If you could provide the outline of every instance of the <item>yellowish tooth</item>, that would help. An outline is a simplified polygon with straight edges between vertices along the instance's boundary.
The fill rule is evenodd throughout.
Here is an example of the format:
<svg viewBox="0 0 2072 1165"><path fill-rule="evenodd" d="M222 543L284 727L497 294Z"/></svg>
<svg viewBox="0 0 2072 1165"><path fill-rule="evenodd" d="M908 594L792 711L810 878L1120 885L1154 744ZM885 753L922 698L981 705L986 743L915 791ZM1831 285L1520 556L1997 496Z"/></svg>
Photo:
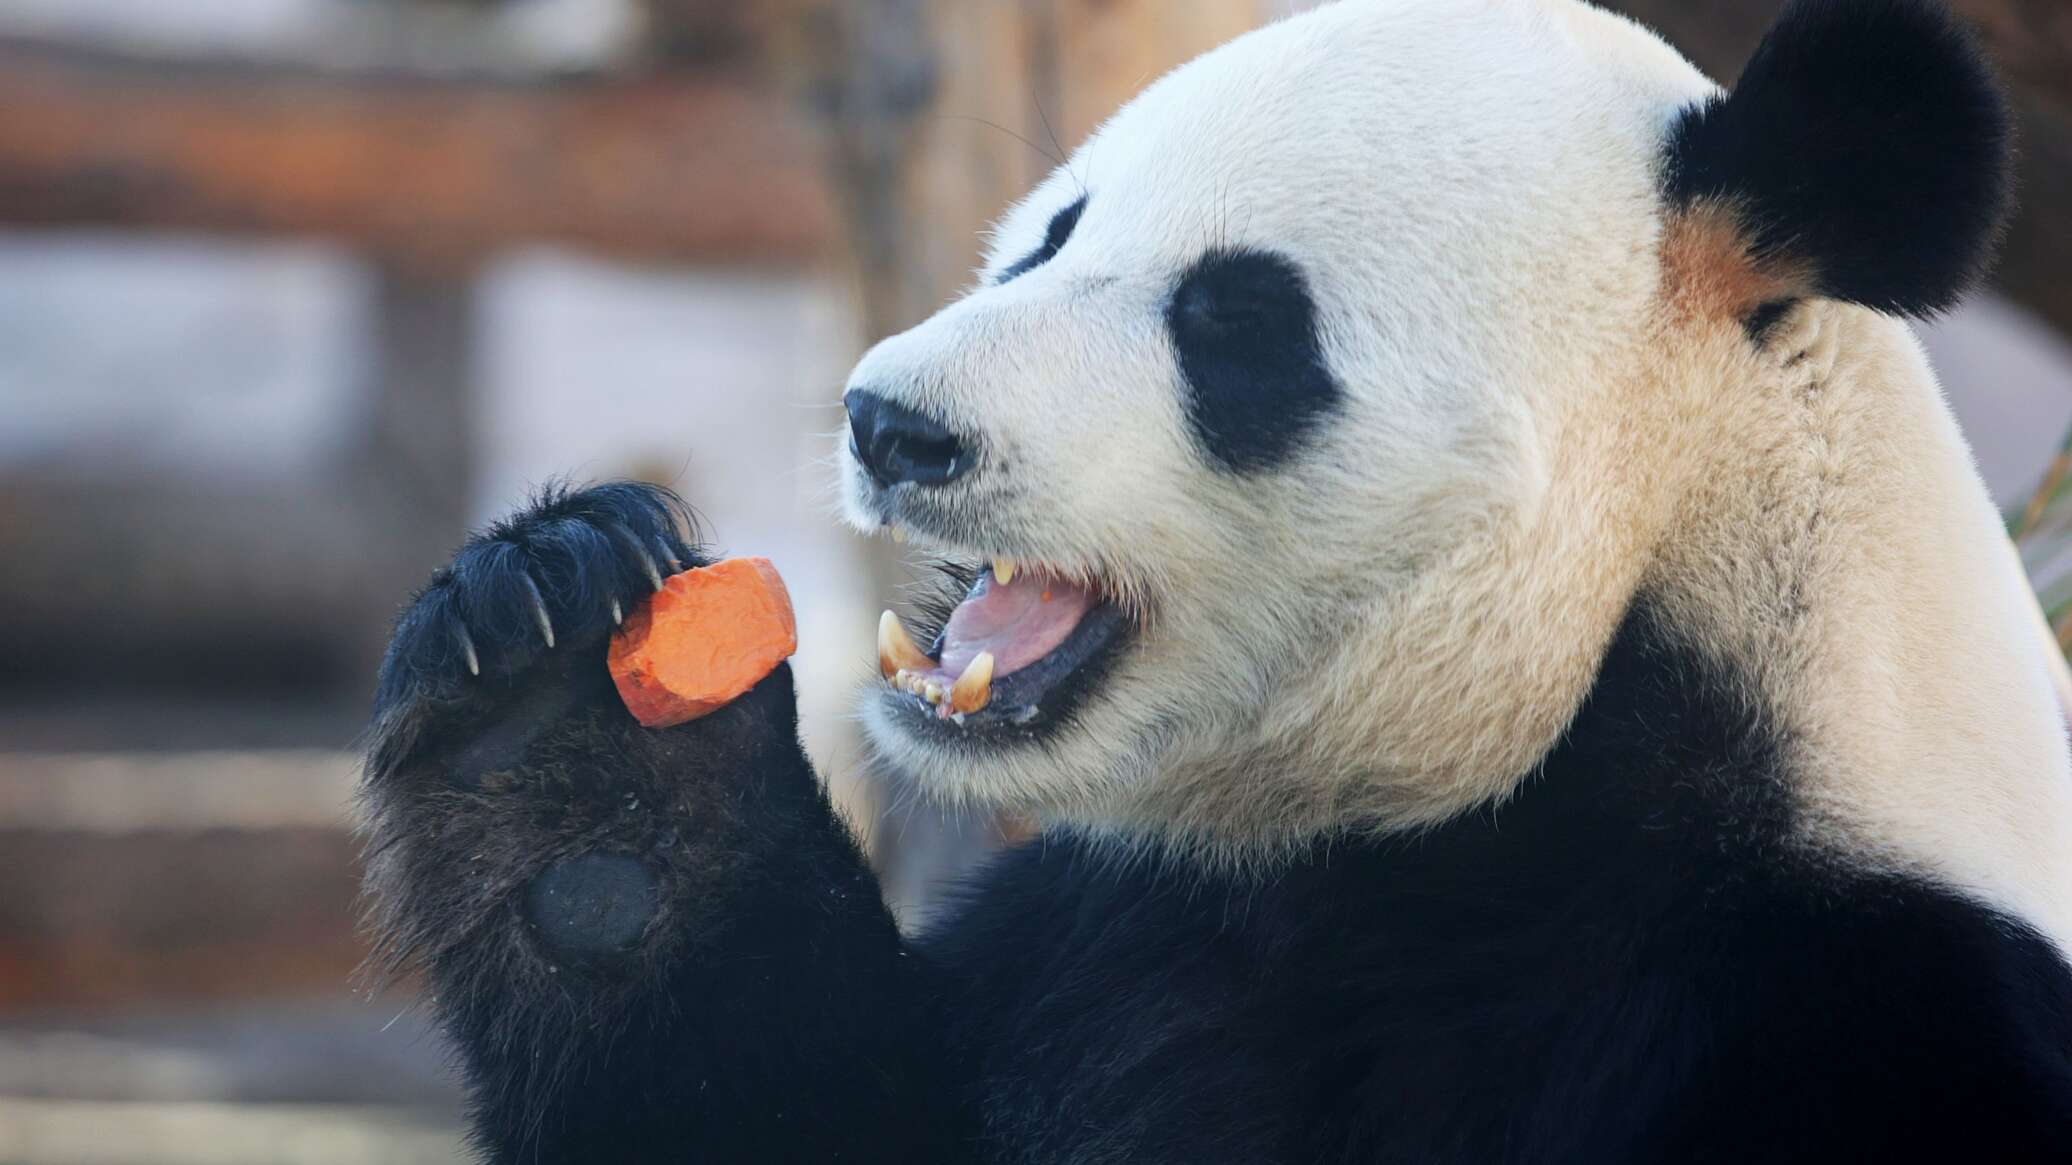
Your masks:
<svg viewBox="0 0 2072 1165"><path fill-rule="evenodd" d="M901 527L893 525L890 529L890 535L893 541L897 544L905 544L907 541L907 532Z"/></svg>
<svg viewBox="0 0 2072 1165"><path fill-rule="evenodd" d="M930 680L925 684L922 695L931 704L941 704L946 693L940 682Z"/></svg>
<svg viewBox="0 0 2072 1165"><path fill-rule="evenodd" d="M952 686L950 695L952 711L961 714L975 713L989 704L995 660L991 652L981 652L970 663Z"/></svg>
<svg viewBox="0 0 2072 1165"><path fill-rule="evenodd" d="M1014 559L1006 557L996 557L993 561L993 572L997 583L1004 586L1010 583L1018 570L1018 564Z"/></svg>
<svg viewBox="0 0 2072 1165"><path fill-rule="evenodd" d="M887 610L881 616L877 641L878 659L883 677L890 678L902 670L924 671L933 667L934 663L914 643L894 612Z"/></svg>

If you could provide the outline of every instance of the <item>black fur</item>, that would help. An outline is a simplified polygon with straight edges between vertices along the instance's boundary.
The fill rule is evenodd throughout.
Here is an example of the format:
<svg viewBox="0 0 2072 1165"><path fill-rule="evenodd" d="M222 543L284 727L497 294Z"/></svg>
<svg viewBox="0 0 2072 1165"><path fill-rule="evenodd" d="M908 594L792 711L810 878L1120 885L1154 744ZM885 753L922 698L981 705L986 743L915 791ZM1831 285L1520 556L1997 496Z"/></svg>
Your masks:
<svg viewBox="0 0 2072 1165"><path fill-rule="evenodd" d="M1325 844L1268 880L1202 879L1146 861L1122 866L1067 838L1009 856L954 924L924 948L944 964L967 968L958 1034L974 1061L998 1159L1015 1161L1626 1162L2060 1159L2072 1126L2072 978L2054 951L2022 925L1925 883L1834 869L1786 840L1794 811L1774 732L1738 700L1732 680L1654 625L1644 609L1627 621L1584 712L1517 798L1410 840Z"/></svg>
<svg viewBox="0 0 2072 1165"><path fill-rule="evenodd" d="M1672 205L1724 202L1743 213L1754 255L1810 262L1820 294L1895 314L1927 315L1952 307L1984 274L2010 206L2013 127L2005 97L1973 38L1938 0L1794 0L1758 47L1731 93L1685 111L1668 145L1667 186Z"/></svg>
<svg viewBox="0 0 2072 1165"><path fill-rule="evenodd" d="M661 733L635 727L602 672L600 631L476 680L448 670L385 686L367 782L374 882L390 961L423 965L472 1083L479 1140L496 1161L1459 1162L1901 1160L2057 1161L2072 1134L2072 976L2053 949L2022 924L1929 883L1838 867L1792 842L1796 811L1779 736L1742 698L1745 685L1653 621L1644 602L1628 619L1569 733L1513 800L1410 839L1336 839L1263 876L1211 877L1148 852L1129 859L1066 835L1013 852L969 889L967 905L918 941L903 943L798 749L788 669L714 716ZM420 600L471 611L511 585L475 571ZM602 519L635 499L558 498ZM614 560L601 580L552 592L590 595L624 580ZM399 635L444 634L437 619L405 619ZM573 882L605 893L543 894L539 887Z"/></svg>
<svg viewBox="0 0 2072 1165"><path fill-rule="evenodd" d="M1178 281L1166 310L1166 322L1185 383L1186 408L1193 431L1210 461L1227 472L1254 473L1280 465L1340 402L1343 394L1323 358L1313 299L1301 271L1284 256L1259 250L1219 250L1203 256Z"/></svg>
<svg viewBox="0 0 2072 1165"><path fill-rule="evenodd" d="M1079 199L1057 212L1047 226L1044 240L1036 249L1001 272L997 282L1005 283L1049 262L1066 244L1077 225L1086 207L1088 199L1083 194Z"/></svg>
<svg viewBox="0 0 2072 1165"><path fill-rule="evenodd" d="M1744 329L1751 342L1760 347L1767 344L1800 301L1793 299L1778 299L1759 304L1744 322Z"/></svg>
<svg viewBox="0 0 2072 1165"><path fill-rule="evenodd" d="M603 662L611 597L625 605L649 591L647 560L665 553L689 566L705 561L677 531L687 515L666 491L624 483L580 492L552 490L528 511L473 540L400 619L380 684L363 791L379 974L422 969L470 1086L473 1128L486 1158L501 1162L843 1161L949 1160L968 1137L942 1072L936 1014L850 835L831 809L799 746L789 665L716 714L666 732L641 729L622 706ZM473 677L452 645L461 633L498 650ZM558 634L550 650L528 606L535 587Z"/></svg>

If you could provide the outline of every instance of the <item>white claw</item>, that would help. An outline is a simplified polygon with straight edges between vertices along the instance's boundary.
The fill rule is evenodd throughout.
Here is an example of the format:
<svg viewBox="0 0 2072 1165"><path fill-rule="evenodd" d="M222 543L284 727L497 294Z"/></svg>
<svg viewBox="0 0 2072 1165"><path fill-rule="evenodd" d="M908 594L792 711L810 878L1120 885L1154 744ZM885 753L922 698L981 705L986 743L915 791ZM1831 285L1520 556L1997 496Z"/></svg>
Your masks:
<svg viewBox="0 0 2072 1165"><path fill-rule="evenodd" d="M614 596L610 601L610 613L615 626L623 626L623 611L619 600Z"/></svg>
<svg viewBox="0 0 2072 1165"><path fill-rule="evenodd" d="M995 662L991 652L981 652L971 662L955 682L950 691L950 703L952 711L959 714L967 714L979 711L989 703Z"/></svg>
<svg viewBox="0 0 2072 1165"><path fill-rule="evenodd" d="M658 547L662 552L662 558L671 565L672 573L680 572L682 568L682 562L669 547L666 541L658 537L657 542Z"/></svg>
<svg viewBox="0 0 2072 1165"><path fill-rule="evenodd" d="M877 638L878 660L882 676L889 678L902 671L926 671L934 666L934 662L919 649L893 611L887 609L881 616Z"/></svg>
<svg viewBox="0 0 2072 1165"><path fill-rule="evenodd" d="M653 556L633 532L615 521L610 528L615 537L621 540L623 546L629 548L637 555L654 591L660 592L663 588L664 581Z"/></svg>
<svg viewBox="0 0 2072 1165"><path fill-rule="evenodd" d="M456 622L455 629L470 675L480 677L480 665L476 649L469 634L464 626Z"/></svg>
<svg viewBox="0 0 2072 1165"><path fill-rule="evenodd" d="M1009 584L1019 569L1019 565L1014 559L1006 557L996 557L993 561L993 572L996 582L1003 586Z"/></svg>
<svg viewBox="0 0 2072 1165"><path fill-rule="evenodd" d="M529 575L521 575L529 595L536 624L543 638L546 647L551 650L555 645L555 636L550 617L541 594L536 584Z"/></svg>

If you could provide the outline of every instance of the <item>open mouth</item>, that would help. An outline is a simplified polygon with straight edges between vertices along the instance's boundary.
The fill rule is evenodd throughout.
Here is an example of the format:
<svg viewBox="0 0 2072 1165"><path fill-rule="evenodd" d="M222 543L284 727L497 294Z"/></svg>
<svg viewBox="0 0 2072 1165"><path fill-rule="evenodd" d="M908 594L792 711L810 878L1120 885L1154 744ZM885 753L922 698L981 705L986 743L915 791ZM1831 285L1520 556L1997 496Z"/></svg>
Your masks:
<svg viewBox="0 0 2072 1165"><path fill-rule="evenodd" d="M1092 686L1129 625L1125 613L1096 587L1039 567L1001 558L984 570L936 637L933 656L921 650L892 611L881 616L877 646L881 673L903 702L930 722L970 729L1032 725L1040 719L1057 720Z"/></svg>

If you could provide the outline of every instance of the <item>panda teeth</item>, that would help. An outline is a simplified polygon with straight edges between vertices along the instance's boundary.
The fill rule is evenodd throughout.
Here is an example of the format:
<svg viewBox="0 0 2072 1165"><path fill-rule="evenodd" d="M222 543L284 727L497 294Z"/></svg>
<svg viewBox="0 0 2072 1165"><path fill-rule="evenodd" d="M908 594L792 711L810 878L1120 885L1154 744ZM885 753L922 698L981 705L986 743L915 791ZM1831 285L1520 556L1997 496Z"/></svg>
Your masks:
<svg viewBox="0 0 2072 1165"><path fill-rule="evenodd" d="M969 714L983 709L989 701L994 668L994 656L989 652L979 652L951 687L949 695L951 709L957 714Z"/></svg>
<svg viewBox="0 0 2072 1165"><path fill-rule="evenodd" d="M996 557L992 564L993 574L996 582L1003 586L1009 584L1019 569L1019 565L1014 559L1006 557Z"/></svg>
<svg viewBox="0 0 2072 1165"><path fill-rule="evenodd" d="M990 701L996 660L990 652L980 652L953 682L944 684L937 662L918 648L894 612L887 610L881 616L878 632L878 656L882 677L894 687L920 697L939 710L944 716L974 713L984 708Z"/></svg>
<svg viewBox="0 0 2072 1165"><path fill-rule="evenodd" d="M887 609L881 616L877 637L878 659L882 677L891 678L897 673L927 671L936 663L920 650L893 611Z"/></svg>

